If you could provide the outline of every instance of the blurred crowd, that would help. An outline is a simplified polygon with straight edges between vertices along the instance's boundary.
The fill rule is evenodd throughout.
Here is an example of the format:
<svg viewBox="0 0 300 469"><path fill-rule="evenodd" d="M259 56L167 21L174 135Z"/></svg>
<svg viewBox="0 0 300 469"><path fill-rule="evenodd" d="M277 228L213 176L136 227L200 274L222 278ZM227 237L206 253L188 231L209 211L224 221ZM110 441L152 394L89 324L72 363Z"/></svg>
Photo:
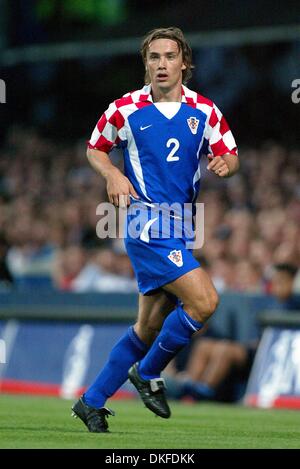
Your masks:
<svg viewBox="0 0 300 469"><path fill-rule="evenodd" d="M268 142L258 149L240 149L241 168L238 174L228 180L220 180L211 175L206 175L201 200L205 205L205 243L203 251L204 261L207 260L209 270L219 291L234 290L252 292L268 292L274 264L289 263L298 267L300 263L300 149L287 151L284 147ZM298 275L295 282L295 292L300 290Z"/></svg>
<svg viewBox="0 0 300 469"><path fill-rule="evenodd" d="M38 134L36 130L15 126L10 129L0 151L0 283L2 288L19 287L53 287L61 290L78 292L93 291L138 291L130 261L125 252L122 239L100 239L96 233L96 226L99 220L96 209L99 203L107 200L105 182L89 165L85 156L86 142L80 141L67 145L52 141ZM240 148L241 171L231 179L220 179L206 171L206 164L203 160L203 180L199 198L205 208L205 245L195 253L212 277L218 292L230 290L259 293L268 291L273 264L288 263L298 267L300 262L300 149L288 150L273 142L267 142L259 148ZM122 160L117 152L113 155L114 163L121 166ZM295 281L295 293L300 292L300 279L298 274Z"/></svg>

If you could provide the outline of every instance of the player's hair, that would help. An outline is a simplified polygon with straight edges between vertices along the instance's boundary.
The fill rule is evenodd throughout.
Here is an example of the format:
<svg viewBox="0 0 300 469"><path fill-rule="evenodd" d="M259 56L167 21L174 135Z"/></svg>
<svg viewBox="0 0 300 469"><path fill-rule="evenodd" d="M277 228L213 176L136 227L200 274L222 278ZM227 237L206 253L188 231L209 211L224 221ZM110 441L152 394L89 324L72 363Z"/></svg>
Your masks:
<svg viewBox="0 0 300 469"><path fill-rule="evenodd" d="M140 51L143 59L144 65L146 65L147 57L147 51L149 46L151 42L157 39L169 39L175 41L182 52L183 62L187 68L182 71L182 80L185 85L188 82L192 75L192 69L195 67L192 63L192 51L190 46L186 40L183 33L180 28L174 27L169 27L167 28L157 28L149 32L143 39ZM144 79L146 84L150 84L150 79L147 68Z"/></svg>

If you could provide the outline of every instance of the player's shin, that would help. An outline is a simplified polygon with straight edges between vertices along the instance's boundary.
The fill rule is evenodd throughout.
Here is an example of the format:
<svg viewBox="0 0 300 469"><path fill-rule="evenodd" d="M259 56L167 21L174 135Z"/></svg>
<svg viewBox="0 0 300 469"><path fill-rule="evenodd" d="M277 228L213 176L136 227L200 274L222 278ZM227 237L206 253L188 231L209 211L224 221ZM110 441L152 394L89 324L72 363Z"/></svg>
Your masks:
<svg viewBox="0 0 300 469"><path fill-rule="evenodd" d="M193 334L202 328L203 324L198 322L191 318L181 306L179 306L169 314L164 323L160 333L145 356L141 361L139 365L139 374L143 379L147 380L159 377L161 372L171 360L190 340Z"/></svg>
<svg viewBox="0 0 300 469"><path fill-rule="evenodd" d="M108 361L93 383L84 394L84 402L88 405L95 408L99 408L103 407L107 399L115 393L128 378L128 369L137 361L141 360L146 353L149 347L139 339L132 326L127 331L114 346L110 354Z"/></svg>

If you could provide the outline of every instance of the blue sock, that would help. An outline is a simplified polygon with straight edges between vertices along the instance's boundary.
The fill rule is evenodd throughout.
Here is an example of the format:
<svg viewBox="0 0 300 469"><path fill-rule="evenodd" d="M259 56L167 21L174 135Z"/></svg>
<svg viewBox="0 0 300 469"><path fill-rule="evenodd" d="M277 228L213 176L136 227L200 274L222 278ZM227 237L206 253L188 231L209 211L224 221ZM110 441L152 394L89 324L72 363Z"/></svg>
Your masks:
<svg viewBox="0 0 300 469"><path fill-rule="evenodd" d="M161 372L175 355L190 341L191 337L194 333L202 328L203 324L198 322L193 319L185 312L181 306L178 306L175 310L171 312L164 322L161 331L148 352L139 364L139 373L142 378L147 380L159 377Z"/></svg>
<svg viewBox="0 0 300 469"><path fill-rule="evenodd" d="M146 353L149 347L143 342L140 339L135 332L132 325L120 339L113 348L110 354L108 361L93 383L84 394L84 402L88 405L97 408L103 407L107 399L112 396L127 379L128 377L128 370L135 362L140 360Z"/></svg>

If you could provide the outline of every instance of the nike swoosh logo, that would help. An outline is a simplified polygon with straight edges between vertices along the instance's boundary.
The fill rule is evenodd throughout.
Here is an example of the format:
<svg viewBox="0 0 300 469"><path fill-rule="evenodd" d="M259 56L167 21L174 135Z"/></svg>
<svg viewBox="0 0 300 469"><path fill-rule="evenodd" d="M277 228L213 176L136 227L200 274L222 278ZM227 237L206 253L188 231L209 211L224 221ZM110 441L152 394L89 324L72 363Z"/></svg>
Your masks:
<svg viewBox="0 0 300 469"><path fill-rule="evenodd" d="M143 127L144 126L140 126L140 129L141 131L146 129L152 126L152 124L148 125Z"/></svg>
<svg viewBox="0 0 300 469"><path fill-rule="evenodd" d="M175 352L164 347L163 347L161 342L158 343L160 344L158 344L161 349L167 352L171 353L175 353Z"/></svg>

